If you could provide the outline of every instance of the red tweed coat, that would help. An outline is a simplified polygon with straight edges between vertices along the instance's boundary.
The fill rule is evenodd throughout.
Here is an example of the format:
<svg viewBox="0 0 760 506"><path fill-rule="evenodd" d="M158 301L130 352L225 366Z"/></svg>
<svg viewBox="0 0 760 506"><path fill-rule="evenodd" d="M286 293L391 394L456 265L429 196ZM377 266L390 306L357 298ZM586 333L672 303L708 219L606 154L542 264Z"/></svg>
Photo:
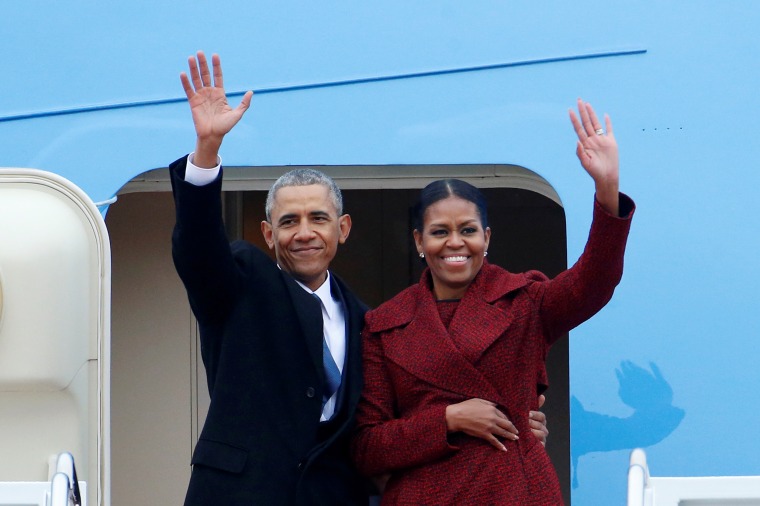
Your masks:
<svg viewBox="0 0 760 506"><path fill-rule="evenodd" d="M529 410L536 408L536 379L542 376L547 349L560 336L592 316L607 303L622 275L624 250L634 205L628 197L621 194L621 218L610 216L596 202L591 232L584 252L575 265L552 280L535 271L517 275L486 262L463 297L447 331L440 320L428 270L420 281L367 315L363 343L365 387L357 412L357 427L351 448L359 471L369 476L391 474L381 504L402 505L531 505L542 506L563 504L557 476L543 447L529 430ZM446 434L445 407L471 398L482 398L496 403L520 431L519 441L503 441L508 451L500 452L485 441L462 433Z"/></svg>

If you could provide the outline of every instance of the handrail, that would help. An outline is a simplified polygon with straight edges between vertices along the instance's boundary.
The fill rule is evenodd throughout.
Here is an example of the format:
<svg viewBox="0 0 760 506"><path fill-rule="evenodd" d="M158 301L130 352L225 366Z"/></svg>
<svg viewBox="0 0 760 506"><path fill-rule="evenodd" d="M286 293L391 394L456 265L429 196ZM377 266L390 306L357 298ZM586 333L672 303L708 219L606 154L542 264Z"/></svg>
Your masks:
<svg viewBox="0 0 760 506"><path fill-rule="evenodd" d="M68 476L62 472L58 472L52 477L51 484L49 506L71 506L71 488Z"/></svg>
<svg viewBox="0 0 760 506"><path fill-rule="evenodd" d="M53 477L51 484L49 506L82 506L82 501L73 454L68 452L64 452L58 455L56 466L56 472Z"/></svg>
<svg viewBox="0 0 760 506"><path fill-rule="evenodd" d="M645 453L642 449L638 448L632 451L630 458L630 462L628 474L628 487L627 506L647 506L647 488L649 484L649 476Z"/></svg>

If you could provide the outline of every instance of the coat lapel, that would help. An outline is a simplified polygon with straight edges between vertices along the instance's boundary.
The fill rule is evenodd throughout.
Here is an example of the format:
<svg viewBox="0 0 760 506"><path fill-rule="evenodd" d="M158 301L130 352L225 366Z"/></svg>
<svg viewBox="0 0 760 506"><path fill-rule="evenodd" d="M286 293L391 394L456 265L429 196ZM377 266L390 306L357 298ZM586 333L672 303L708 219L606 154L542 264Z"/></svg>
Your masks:
<svg viewBox="0 0 760 506"><path fill-rule="evenodd" d="M366 309L351 293L341 280L333 276L342 293L345 308L346 326L346 361L344 367L344 379L347 389L345 393L347 401L351 414L360 397L363 380L362 367L361 368L362 358L361 333L364 323L364 316Z"/></svg>
<svg viewBox="0 0 760 506"><path fill-rule="evenodd" d="M402 321L404 312L409 314L408 325L399 327L396 331L383 334L383 341L386 357L417 377L439 388L469 397L479 397L504 403L503 398L493 385L478 368L479 359L508 329L513 320L512 315L492 305L494 301L509 292L525 285L524 278L486 264L465 293L447 332L441 321L432 290L429 270L425 273L416 288L414 300L416 305L410 303L410 296L404 299L404 307L389 308L391 312L398 311L393 320Z"/></svg>
<svg viewBox="0 0 760 506"><path fill-rule="evenodd" d="M356 364L361 364L361 349L359 337L361 332L361 325L363 324L362 313L352 299L349 304L348 291L344 284L333 274L331 274L331 295L341 303L345 321L345 329L346 351L341 383L336 404L336 412L341 410L346 401L353 408L358 400L361 389L360 387L362 378L361 367Z"/></svg>
<svg viewBox="0 0 760 506"><path fill-rule="evenodd" d="M513 316L489 303L484 299L485 291L481 282L482 276L478 276L474 281L460 302L449 328L451 339L469 362L476 365L485 351L492 346L497 339L505 334L513 320Z"/></svg>
<svg viewBox="0 0 760 506"><path fill-rule="evenodd" d="M417 377L441 389L457 393L467 397L480 397L499 399L498 393L470 361L455 346L440 319L434 298L431 291L427 288L420 290L413 318L408 325L384 336L383 341L386 357Z"/></svg>
<svg viewBox="0 0 760 506"><path fill-rule="evenodd" d="M323 327L321 307L318 301L301 287L289 274L281 271L281 275L290 294L291 299L295 308L295 312L303 331L303 335L305 339L305 344L316 370L320 383L324 384L323 349Z"/></svg>

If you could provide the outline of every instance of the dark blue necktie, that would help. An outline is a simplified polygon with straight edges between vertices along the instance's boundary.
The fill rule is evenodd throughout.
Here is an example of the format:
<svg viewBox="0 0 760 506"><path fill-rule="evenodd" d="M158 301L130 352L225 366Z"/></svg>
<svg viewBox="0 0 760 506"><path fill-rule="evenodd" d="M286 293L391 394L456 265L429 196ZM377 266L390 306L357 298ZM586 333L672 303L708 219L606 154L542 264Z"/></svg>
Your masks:
<svg viewBox="0 0 760 506"><path fill-rule="evenodd" d="M322 408L338 389L341 382L341 373L328 347L323 329L323 363L326 381L323 396ZM311 293L318 302L321 312L322 302L318 295Z"/></svg>

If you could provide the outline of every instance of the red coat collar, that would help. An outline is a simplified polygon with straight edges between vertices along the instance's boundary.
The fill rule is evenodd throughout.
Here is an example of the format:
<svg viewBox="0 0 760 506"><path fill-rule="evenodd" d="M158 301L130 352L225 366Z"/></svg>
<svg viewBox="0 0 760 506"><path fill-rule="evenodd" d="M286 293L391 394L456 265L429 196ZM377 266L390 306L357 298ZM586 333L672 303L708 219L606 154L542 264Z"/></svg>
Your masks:
<svg viewBox="0 0 760 506"><path fill-rule="evenodd" d="M367 314L366 327L369 332L380 332L408 324L412 321L418 309L418 305L423 298L434 298L432 288L432 277L429 269L425 269L418 283L409 287L376 309ZM490 304L511 292L525 286L529 282L525 274L517 274L511 273L500 267L484 261L483 266L467 290L461 303L475 302L477 300Z"/></svg>
<svg viewBox="0 0 760 506"><path fill-rule="evenodd" d="M374 333L381 333L385 357L428 383L450 392L456 392L465 397L476 397L485 398L506 406L506 402L488 379L475 365L481 356L512 324L513 316L492 304L495 300L526 285L529 281L524 274L515 275L495 266L485 264L462 299L448 330L444 328L439 316L432 288L432 280L428 271L424 272L419 283L407 289L377 309L367 314L365 330Z"/></svg>

